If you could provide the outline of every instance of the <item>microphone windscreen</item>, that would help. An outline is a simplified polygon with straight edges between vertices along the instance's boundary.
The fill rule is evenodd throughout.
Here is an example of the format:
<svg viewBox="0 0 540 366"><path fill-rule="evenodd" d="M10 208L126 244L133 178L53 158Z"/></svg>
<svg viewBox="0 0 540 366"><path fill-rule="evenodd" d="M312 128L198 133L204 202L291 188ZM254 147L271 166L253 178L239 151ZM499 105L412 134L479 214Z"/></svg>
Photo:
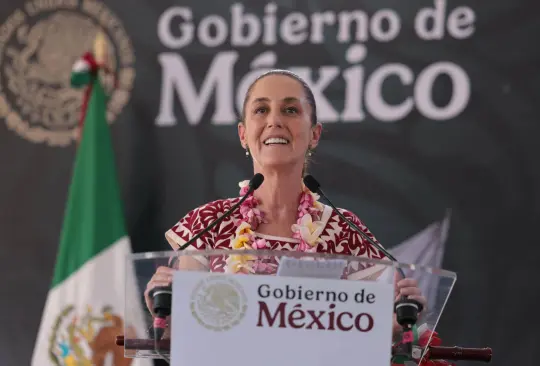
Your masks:
<svg viewBox="0 0 540 366"><path fill-rule="evenodd" d="M260 173L258 173L254 175L249 184L250 187L254 190L258 189L263 182L264 180L264 176Z"/></svg>
<svg viewBox="0 0 540 366"><path fill-rule="evenodd" d="M310 175L306 175L303 180L304 180L304 183L309 190L314 193L318 193L320 188L320 184L319 183L314 177Z"/></svg>

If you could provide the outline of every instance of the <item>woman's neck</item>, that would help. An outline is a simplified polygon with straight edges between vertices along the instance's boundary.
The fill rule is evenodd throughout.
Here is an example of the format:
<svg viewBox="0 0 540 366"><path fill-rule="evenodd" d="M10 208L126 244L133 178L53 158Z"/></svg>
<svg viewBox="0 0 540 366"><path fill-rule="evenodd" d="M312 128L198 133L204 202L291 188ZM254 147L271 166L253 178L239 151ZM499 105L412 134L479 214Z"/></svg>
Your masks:
<svg viewBox="0 0 540 366"><path fill-rule="evenodd" d="M261 209L270 218L287 218L292 214L296 214L298 208L299 200L302 190L302 185L301 174L294 169L289 171L258 171L264 175L264 182L254 194L258 201Z"/></svg>

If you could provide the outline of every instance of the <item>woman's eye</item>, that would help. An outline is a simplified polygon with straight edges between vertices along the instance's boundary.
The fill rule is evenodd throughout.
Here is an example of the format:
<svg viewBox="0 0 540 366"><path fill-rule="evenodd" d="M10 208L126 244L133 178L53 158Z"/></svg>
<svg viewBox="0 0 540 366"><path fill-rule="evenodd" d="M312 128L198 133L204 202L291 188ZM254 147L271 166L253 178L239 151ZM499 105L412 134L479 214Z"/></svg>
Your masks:
<svg viewBox="0 0 540 366"><path fill-rule="evenodd" d="M265 113L267 110L267 108L265 107L260 107L255 110L255 114Z"/></svg>
<svg viewBox="0 0 540 366"><path fill-rule="evenodd" d="M298 109L295 107L287 107L286 109L285 107L285 112L289 114L296 114L298 113Z"/></svg>

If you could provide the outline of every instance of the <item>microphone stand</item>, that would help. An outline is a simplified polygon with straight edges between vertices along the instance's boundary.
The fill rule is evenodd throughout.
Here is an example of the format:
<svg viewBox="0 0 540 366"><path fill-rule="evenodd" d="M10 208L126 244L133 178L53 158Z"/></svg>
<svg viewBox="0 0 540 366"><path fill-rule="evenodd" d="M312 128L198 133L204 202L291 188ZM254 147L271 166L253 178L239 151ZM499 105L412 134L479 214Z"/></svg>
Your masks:
<svg viewBox="0 0 540 366"><path fill-rule="evenodd" d="M403 333L401 343L395 350L396 355L402 355L408 357L412 357L412 344L414 337L412 330L418 319L418 313L423 310L423 305L414 299L410 299L405 296L401 296L399 300L395 303L394 308L398 324L402 326ZM340 211L325 194L320 187L320 184L316 181L314 177L307 174L304 178L304 183L309 190L318 194L325 199L335 212L352 228L368 241L374 248L379 250L385 254L389 259L397 263L397 259L383 247L372 239L355 224L345 217ZM398 267L397 270L404 279L406 276L403 270Z"/></svg>
<svg viewBox="0 0 540 366"><path fill-rule="evenodd" d="M162 337L166 327L166 318L171 314L172 288L170 285L164 287L162 286L152 289L149 294L153 299L153 309L155 316L153 327L154 338L157 343ZM232 214L264 181L264 176L260 173L256 173L249 182L249 189L245 195L240 200L221 216L181 246L179 247L178 251L182 251L189 247L193 243L219 223ZM168 266L171 266L172 261L170 261Z"/></svg>
<svg viewBox="0 0 540 366"><path fill-rule="evenodd" d="M165 361L170 364L169 358L160 352L160 341L163 336L167 325L166 318L171 315L172 295L172 288L170 284L169 286L162 286L152 289L149 293L153 300L153 309L155 316L152 327L153 329L153 347L155 352ZM258 189L264 180L264 176L258 172L252 178L249 183L249 189L245 195L240 200L221 216L185 243L179 247L178 251L183 251L202 236L230 215L257 189ZM174 260L169 260L169 267L173 266Z"/></svg>

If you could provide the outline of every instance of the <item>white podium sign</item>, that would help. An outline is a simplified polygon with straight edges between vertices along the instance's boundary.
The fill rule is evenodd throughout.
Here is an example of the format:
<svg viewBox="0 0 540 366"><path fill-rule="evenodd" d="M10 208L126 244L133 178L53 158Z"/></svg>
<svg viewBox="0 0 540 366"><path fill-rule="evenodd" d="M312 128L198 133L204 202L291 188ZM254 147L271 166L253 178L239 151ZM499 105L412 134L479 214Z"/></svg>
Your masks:
<svg viewBox="0 0 540 366"><path fill-rule="evenodd" d="M173 283L171 351L171 365L178 366L294 366L353 365L388 366L391 358L391 347L394 291L391 283L253 275L230 275L201 272L177 271L174 275Z"/></svg>

